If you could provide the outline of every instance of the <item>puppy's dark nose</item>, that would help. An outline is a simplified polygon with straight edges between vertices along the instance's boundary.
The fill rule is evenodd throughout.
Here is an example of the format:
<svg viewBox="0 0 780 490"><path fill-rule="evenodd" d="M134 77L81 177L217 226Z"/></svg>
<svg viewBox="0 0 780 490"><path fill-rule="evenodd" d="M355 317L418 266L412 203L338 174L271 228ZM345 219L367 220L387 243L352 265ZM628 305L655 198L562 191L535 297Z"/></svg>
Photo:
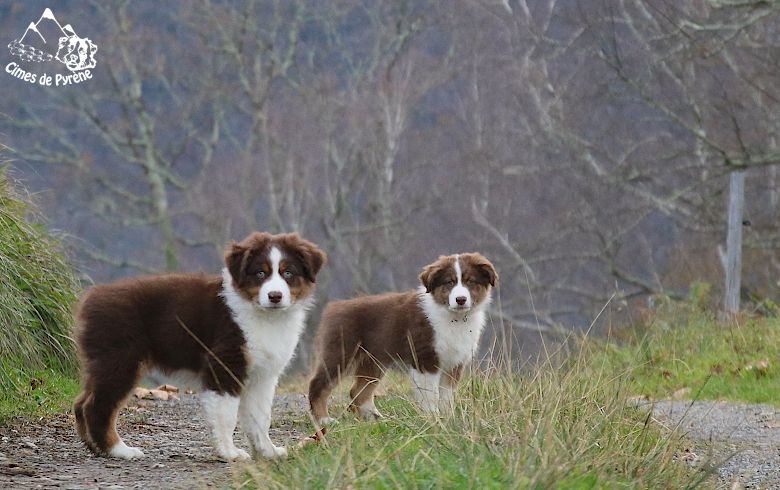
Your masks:
<svg viewBox="0 0 780 490"><path fill-rule="evenodd" d="M459 296L455 298L457 304L461 306L465 305L467 298L464 296Z"/></svg>
<svg viewBox="0 0 780 490"><path fill-rule="evenodd" d="M278 291L271 291L268 293L268 297L271 303L276 304L280 303L283 297L282 293Z"/></svg>

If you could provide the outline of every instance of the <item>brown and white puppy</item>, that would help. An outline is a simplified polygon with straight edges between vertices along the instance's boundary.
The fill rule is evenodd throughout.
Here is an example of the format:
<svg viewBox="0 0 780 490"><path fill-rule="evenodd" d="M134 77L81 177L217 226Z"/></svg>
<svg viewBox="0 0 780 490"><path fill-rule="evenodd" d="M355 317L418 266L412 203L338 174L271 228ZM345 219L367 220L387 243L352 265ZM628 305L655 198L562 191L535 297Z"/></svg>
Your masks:
<svg viewBox="0 0 780 490"><path fill-rule="evenodd" d="M238 418L254 450L267 458L284 456L287 449L273 445L268 434L273 396L279 376L290 360L304 326L307 309L312 305L315 279L327 257L316 245L293 234L274 235L256 232L227 248L223 275L166 275L141 277L93 287L83 298L78 311L76 336L82 367L84 386L74 405L77 432L95 454L131 459L143 456L142 450L125 445L115 429L117 413L139 379L152 370L167 375L194 378L202 390L200 397L206 420L212 432L217 453L224 459L249 459L249 454L234 445L233 434Z"/></svg>
<svg viewBox="0 0 780 490"><path fill-rule="evenodd" d="M441 257L422 271L420 279L423 286L419 290L362 297L330 303L324 311L317 337L317 360L309 388L309 398L313 417L321 424L332 422L328 415L327 400L336 383L349 371L354 371L355 380L350 392L352 409L366 418L381 417L372 400L376 384L390 365L399 362L409 367L418 402L425 411L437 412L440 406L447 409L451 408L453 391L463 367L474 356L486 318L486 309L498 277L494 266L478 252Z"/></svg>

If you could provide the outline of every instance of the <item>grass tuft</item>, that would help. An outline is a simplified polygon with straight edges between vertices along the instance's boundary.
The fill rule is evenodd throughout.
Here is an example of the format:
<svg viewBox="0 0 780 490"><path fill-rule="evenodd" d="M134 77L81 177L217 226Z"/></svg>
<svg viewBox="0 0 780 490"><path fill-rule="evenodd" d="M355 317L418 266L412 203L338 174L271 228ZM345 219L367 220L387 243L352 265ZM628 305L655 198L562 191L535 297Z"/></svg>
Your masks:
<svg viewBox="0 0 780 490"><path fill-rule="evenodd" d="M29 202L9 180L4 171L0 169L0 323L4 332L0 337L0 401L5 413L22 413L27 402L36 398L30 392L45 385L47 379L58 386L60 378L75 376L77 364L70 332L72 320L71 309L77 299L78 281L57 240L41 225L30 220L34 211ZM19 410L10 409L18 401Z"/></svg>
<svg viewBox="0 0 780 490"><path fill-rule="evenodd" d="M388 393L376 401L385 418L375 423L361 421L351 414L340 416L340 423L330 428L325 442L292 451L285 461L261 461L252 466L237 486L244 488L540 488L682 488L700 483L708 474L692 469L678 458L686 443L677 432L665 432L650 420L649 408L639 408L630 400L627 380L630 373L617 371L588 354L576 354L561 362L548 361L530 373L516 373L502 365L473 370L460 384L454 414L439 417L421 413L412 399L411 387L404 376L391 372L383 383ZM335 403L333 414L343 412L345 406Z"/></svg>

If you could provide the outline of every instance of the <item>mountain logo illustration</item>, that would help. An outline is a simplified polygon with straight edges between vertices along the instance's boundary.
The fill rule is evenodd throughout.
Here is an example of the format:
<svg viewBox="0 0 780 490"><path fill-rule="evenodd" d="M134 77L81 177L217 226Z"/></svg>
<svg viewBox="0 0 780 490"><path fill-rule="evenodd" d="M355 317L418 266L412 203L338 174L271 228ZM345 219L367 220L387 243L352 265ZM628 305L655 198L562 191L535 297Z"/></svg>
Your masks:
<svg viewBox="0 0 780 490"><path fill-rule="evenodd" d="M56 19L51 9L46 8L37 22L31 22L21 37L11 42L8 47L12 55L17 56L25 61L36 62L43 62L55 60L61 62L72 72L94 68L96 65L95 54L98 48L89 38L83 38L78 36L72 26L68 24L63 27Z"/></svg>

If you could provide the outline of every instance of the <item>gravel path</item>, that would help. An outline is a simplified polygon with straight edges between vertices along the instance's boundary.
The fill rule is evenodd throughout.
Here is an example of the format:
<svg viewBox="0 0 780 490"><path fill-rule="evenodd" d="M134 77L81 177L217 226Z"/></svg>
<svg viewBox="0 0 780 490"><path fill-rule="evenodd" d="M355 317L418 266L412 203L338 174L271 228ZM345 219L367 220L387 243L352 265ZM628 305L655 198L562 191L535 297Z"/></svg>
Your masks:
<svg viewBox="0 0 780 490"><path fill-rule="evenodd" d="M694 443L695 460L702 462L710 458L717 464L719 475L719 488L737 489L742 488L780 489L780 410L767 405L750 405L719 401L661 401L654 404L654 417L662 423L671 426L678 424L680 428Z"/></svg>
<svg viewBox="0 0 780 490"><path fill-rule="evenodd" d="M62 414L39 420L25 420L0 428L0 489L109 489L158 488L173 489L218 488L226 486L233 472L240 470L242 463L229 463L219 460L212 449L208 432L201 416L197 396L182 394L180 401L159 401L143 400L134 402L120 414L118 430L129 445L137 446L144 451L145 457L135 461L122 461L95 457L88 452L76 435L72 415ZM271 438L277 444L293 445L305 435L307 402L303 395L280 395L275 398L271 432ZM246 438L238 430L237 445L245 449L249 447Z"/></svg>

